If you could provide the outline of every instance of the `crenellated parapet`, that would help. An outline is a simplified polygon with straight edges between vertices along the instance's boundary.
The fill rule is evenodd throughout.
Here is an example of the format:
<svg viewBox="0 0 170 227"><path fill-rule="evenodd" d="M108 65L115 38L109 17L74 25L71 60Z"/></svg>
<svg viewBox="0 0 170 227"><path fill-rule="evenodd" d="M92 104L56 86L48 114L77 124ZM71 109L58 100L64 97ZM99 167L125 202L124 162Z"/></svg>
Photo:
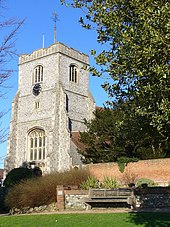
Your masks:
<svg viewBox="0 0 170 227"><path fill-rule="evenodd" d="M34 61L35 59L42 58L46 56L54 54L59 53L63 54L74 59L76 59L80 61L84 64L88 65L89 63L89 59L88 55L82 53L61 43L60 44L59 42L52 45L47 48L43 48L36 50L30 54L22 54L19 59L19 64L23 64L28 62L30 61Z"/></svg>

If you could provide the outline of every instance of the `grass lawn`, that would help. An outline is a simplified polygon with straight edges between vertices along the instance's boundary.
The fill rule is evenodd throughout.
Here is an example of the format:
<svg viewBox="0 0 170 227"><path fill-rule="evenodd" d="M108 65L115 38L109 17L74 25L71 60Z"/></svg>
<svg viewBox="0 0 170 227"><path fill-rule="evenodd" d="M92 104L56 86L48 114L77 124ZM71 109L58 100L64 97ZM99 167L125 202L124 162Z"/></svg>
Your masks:
<svg viewBox="0 0 170 227"><path fill-rule="evenodd" d="M91 214L57 214L35 215L31 215L9 216L0 216L0 227L131 227L135 226L142 227L166 227L170 226L170 213L102 213L95 213Z"/></svg>

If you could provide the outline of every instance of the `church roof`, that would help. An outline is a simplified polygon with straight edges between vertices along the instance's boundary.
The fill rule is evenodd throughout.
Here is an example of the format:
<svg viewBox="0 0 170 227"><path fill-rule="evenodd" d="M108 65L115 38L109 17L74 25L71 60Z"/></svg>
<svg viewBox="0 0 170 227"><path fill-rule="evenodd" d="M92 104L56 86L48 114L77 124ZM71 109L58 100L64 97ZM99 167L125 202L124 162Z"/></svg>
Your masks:
<svg viewBox="0 0 170 227"><path fill-rule="evenodd" d="M79 150L85 150L85 149L87 146L81 142L80 141L80 133L78 132L72 132L71 137L72 142L74 143Z"/></svg>
<svg viewBox="0 0 170 227"><path fill-rule="evenodd" d="M75 144L78 149L84 151L87 147L87 145L86 145L81 142L80 141L80 133L78 132L72 132L71 135L71 139L74 144ZM104 108L102 107L96 106L95 109L97 110L101 110Z"/></svg>

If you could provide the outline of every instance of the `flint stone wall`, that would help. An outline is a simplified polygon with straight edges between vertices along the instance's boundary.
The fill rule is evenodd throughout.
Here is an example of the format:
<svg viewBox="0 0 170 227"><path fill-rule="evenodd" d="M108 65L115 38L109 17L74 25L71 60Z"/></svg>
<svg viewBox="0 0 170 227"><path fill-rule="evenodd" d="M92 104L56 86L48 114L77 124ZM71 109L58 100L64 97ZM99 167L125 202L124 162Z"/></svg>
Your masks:
<svg viewBox="0 0 170 227"><path fill-rule="evenodd" d="M165 207L170 209L170 187L154 187L152 188L137 188L135 189L136 201L136 207L137 209L144 208L165 208ZM87 205L85 204L85 200L89 195L89 191L87 190L78 190L74 189L76 190L64 190L65 203L64 206L66 210L85 210L87 209ZM28 207L21 209L14 208L10 210L10 214L12 215L17 214L34 213L51 212L55 212L59 211L58 206L57 208L57 203L53 203L51 204L38 207L30 208Z"/></svg>
<svg viewBox="0 0 170 227"><path fill-rule="evenodd" d="M58 211L57 204L55 203L51 203L53 204L38 206L40 207L29 208L31 207L25 207L21 209L17 208L12 208L9 213L11 215L26 214L36 213L40 213L44 212L42 213L54 212Z"/></svg>
<svg viewBox="0 0 170 227"><path fill-rule="evenodd" d="M88 190L66 190L64 191L65 197L65 209L75 209L84 210L88 207L87 206L84 201L85 201L85 200L88 196Z"/></svg>
<svg viewBox="0 0 170 227"><path fill-rule="evenodd" d="M136 199L136 206L142 208L157 208L170 207L170 187L149 187L151 188L147 188L141 189L143 188L137 188L135 189Z"/></svg>

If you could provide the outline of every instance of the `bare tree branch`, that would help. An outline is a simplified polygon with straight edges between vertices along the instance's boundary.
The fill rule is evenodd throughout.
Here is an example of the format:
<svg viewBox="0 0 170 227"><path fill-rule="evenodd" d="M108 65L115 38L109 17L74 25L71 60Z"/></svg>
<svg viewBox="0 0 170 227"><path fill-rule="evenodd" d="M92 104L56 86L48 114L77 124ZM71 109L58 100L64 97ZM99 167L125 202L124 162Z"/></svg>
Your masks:
<svg viewBox="0 0 170 227"><path fill-rule="evenodd" d="M15 18L8 19L4 19L3 15L0 11L0 30L1 34L0 43L0 98L3 98L5 93L6 95L5 89L9 88L9 85L7 85L7 81L12 75L14 71L13 69L9 67L8 63L13 57L17 55L17 52L15 48L17 32L24 22L24 20L19 20ZM2 128L2 124L0 124L0 143L4 142L6 140L8 132L8 129L4 128ZM4 0L0 0L0 9L3 10L6 8L3 6ZM5 114L4 110L0 110L0 119L2 122L2 118Z"/></svg>

